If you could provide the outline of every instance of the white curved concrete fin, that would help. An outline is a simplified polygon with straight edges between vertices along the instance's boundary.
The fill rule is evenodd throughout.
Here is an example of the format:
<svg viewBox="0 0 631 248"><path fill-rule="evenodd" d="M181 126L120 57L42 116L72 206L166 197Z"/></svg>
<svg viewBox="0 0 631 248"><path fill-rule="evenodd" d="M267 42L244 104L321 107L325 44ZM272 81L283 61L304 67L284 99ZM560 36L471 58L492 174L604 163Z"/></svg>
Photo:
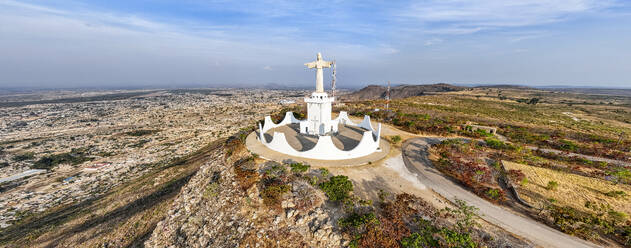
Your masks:
<svg viewBox="0 0 631 248"><path fill-rule="evenodd" d="M331 136L320 136L315 146L311 149L307 151L303 151L304 154L307 155L315 157L324 157L328 158L330 156L337 157L338 154L340 154L341 150L336 147L333 142L331 138Z"/></svg>
<svg viewBox="0 0 631 248"><path fill-rule="evenodd" d="M376 139L377 145L379 144L380 140L380 135L382 126L381 123L378 123L378 127L376 133L374 131L373 134L375 135L374 139Z"/></svg>
<svg viewBox="0 0 631 248"><path fill-rule="evenodd" d="M260 122L258 122L259 132L259 140L265 144L266 143L267 143L264 137L264 134L263 129Z"/></svg>
<svg viewBox="0 0 631 248"><path fill-rule="evenodd" d="M289 111L291 112L286 112L286 114L282 122L282 123L286 125L287 124L291 124L298 123L301 121L297 119L296 119L293 113L293 112Z"/></svg>
<svg viewBox="0 0 631 248"><path fill-rule="evenodd" d="M331 160L348 159L360 157L368 155L375 151L378 147L379 142L374 140L372 131L365 131L358 145L350 151L345 151L340 149L335 146L330 136L320 136L317 143L312 149L305 151L298 151L289 145L284 134L285 133L274 132L273 139L270 143L264 143L268 148L285 154L307 158L323 160Z"/></svg>
<svg viewBox="0 0 631 248"><path fill-rule="evenodd" d="M356 147L349 151L355 154L358 154L358 156L364 156L369 154L375 151L378 146L378 143L373 139L373 135L372 131L365 131L359 143Z"/></svg>
<svg viewBox="0 0 631 248"><path fill-rule="evenodd" d="M269 130L277 127L295 123L300 123L300 120L296 119L293 114L293 112L286 112L284 119L279 123L275 124L272 120L270 116L266 116L265 119L263 127L263 132L265 132L269 131Z"/></svg>
<svg viewBox="0 0 631 248"><path fill-rule="evenodd" d="M351 126L357 126L357 124L356 124L350 120L346 111L340 111L339 115L338 116L334 121L338 124L341 124Z"/></svg>
<svg viewBox="0 0 631 248"><path fill-rule="evenodd" d="M341 150L334 145L331 136L320 136L316 144L312 149L305 151L298 151L289 145L284 133L278 132L274 132L272 140L268 143L265 139L264 133L274 128L291 123L301 123L301 130L304 123L298 120L294 117L292 112L287 112L282 122L278 124L273 123L270 116L266 116L264 125L261 128L261 123L259 123L260 137L261 142L267 147L275 151L293 156L323 160L335 160L356 158L368 155L374 152L378 149L380 141L381 124L379 122L377 130L374 130L371 125L369 116L365 116L363 121L358 125L351 122L346 112L342 111L336 120L339 123L361 127L368 130L364 132L360 141L356 147L348 151Z"/></svg>
<svg viewBox="0 0 631 248"><path fill-rule="evenodd" d="M274 132L273 138L271 142L268 143L268 147L269 147L275 150L280 151L284 153L292 155L295 155L299 152L289 145L284 134L285 133Z"/></svg>
<svg viewBox="0 0 631 248"><path fill-rule="evenodd" d="M276 124L274 124L270 116L266 116L265 119L263 127L263 132L266 132L276 127Z"/></svg>
<svg viewBox="0 0 631 248"><path fill-rule="evenodd" d="M363 120L358 126L371 131L375 131L374 130L371 125L370 120L370 116L366 115L365 115Z"/></svg>

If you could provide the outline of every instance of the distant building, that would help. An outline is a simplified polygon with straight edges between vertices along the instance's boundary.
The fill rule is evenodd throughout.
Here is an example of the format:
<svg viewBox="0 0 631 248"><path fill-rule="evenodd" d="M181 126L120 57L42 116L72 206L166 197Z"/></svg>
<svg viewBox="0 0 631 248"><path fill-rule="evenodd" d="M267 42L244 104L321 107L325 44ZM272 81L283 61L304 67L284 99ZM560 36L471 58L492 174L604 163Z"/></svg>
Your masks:
<svg viewBox="0 0 631 248"><path fill-rule="evenodd" d="M281 101L280 99L279 104L284 105L294 104L295 102L295 100L290 100L284 99L282 100Z"/></svg>
<svg viewBox="0 0 631 248"><path fill-rule="evenodd" d="M85 167L84 170L85 171L96 171L109 166L112 164L105 162L101 163L96 163Z"/></svg>

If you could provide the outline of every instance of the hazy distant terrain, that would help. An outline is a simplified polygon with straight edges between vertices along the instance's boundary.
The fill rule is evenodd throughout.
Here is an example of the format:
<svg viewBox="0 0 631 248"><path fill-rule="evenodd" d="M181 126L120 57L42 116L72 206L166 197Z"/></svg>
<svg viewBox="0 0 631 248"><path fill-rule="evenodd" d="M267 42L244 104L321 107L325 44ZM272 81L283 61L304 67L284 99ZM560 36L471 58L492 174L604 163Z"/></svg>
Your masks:
<svg viewBox="0 0 631 248"><path fill-rule="evenodd" d="M390 95L391 99L396 99L414 96L418 96L434 92L444 92L465 90L467 87L456 86L447 84L430 84L426 85L405 85L391 86ZM370 85L355 92L342 96L342 99L347 100L358 100L381 99L386 98L387 87L379 85Z"/></svg>
<svg viewBox="0 0 631 248"><path fill-rule="evenodd" d="M603 88L573 88L569 87L571 88L543 88L546 90L555 91L570 92L574 93L591 94L605 95L620 96L631 96L631 89L625 89Z"/></svg>
<svg viewBox="0 0 631 248"><path fill-rule="evenodd" d="M380 141L392 144L387 158L367 166L318 168L292 162L273 162L247 150L243 140L268 113L276 121L288 111L305 116L303 97L311 92L303 90L236 89L170 89L89 91L85 90L36 91L0 95L0 176L8 180L0 184L0 245L12 247L73 246L146 247L233 246L290 247L384 246L413 241L423 229L432 244L448 245L442 235L456 235L461 245L496 247L531 247L551 237L531 238L542 233L519 229L519 222L489 219L497 205L512 210L501 213L512 217L514 211L530 225L544 227L565 239L583 243L577 237L605 246L625 245L630 236L628 200L631 194L631 97L617 95L585 94L571 90L541 89L511 85L464 87L442 84L427 85L402 85L392 87L390 109L384 111L386 87L373 85L343 96L335 111L347 111L356 122L366 114L384 127ZM469 215L480 225L459 229L454 223L468 220L460 215L444 215L445 208L464 210L468 205L451 204L428 186L443 187L440 183L425 184L418 176L427 168L437 169L435 177L446 177L459 194L474 193L475 201L467 202L484 208L485 216ZM403 147L422 137L433 142L413 147L424 152L406 156L416 168L403 161ZM497 128L497 135L470 128L476 124ZM33 169L42 170L19 179L11 178ZM519 236L509 230L517 230L530 235ZM410 221L420 217L428 222ZM341 196L330 192L344 191Z"/></svg>

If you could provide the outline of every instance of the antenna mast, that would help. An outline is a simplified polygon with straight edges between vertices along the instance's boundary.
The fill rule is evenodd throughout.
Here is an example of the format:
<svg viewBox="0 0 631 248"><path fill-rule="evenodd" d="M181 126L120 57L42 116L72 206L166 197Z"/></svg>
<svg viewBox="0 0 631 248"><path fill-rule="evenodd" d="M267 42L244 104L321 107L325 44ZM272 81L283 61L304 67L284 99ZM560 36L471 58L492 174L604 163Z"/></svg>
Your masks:
<svg viewBox="0 0 631 248"><path fill-rule="evenodd" d="M335 97L336 93L336 62L334 59L332 65L333 66L332 71L332 81L331 83L332 97Z"/></svg>
<svg viewBox="0 0 631 248"><path fill-rule="evenodd" d="M390 110L389 109L390 97L390 82L389 80L387 84L386 101L386 111Z"/></svg>

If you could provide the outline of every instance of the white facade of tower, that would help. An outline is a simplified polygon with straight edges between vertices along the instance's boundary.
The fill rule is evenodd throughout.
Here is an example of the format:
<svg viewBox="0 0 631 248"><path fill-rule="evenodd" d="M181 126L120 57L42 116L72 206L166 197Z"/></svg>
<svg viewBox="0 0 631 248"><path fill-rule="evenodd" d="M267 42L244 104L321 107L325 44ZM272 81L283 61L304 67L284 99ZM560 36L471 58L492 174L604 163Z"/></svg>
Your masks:
<svg viewBox="0 0 631 248"><path fill-rule="evenodd" d="M305 134L318 135L324 135L329 133L338 131L337 123L332 122L331 117L333 97L329 97L327 93L313 92L311 96L307 97L303 100L307 103L307 120L300 122L300 132Z"/></svg>
<svg viewBox="0 0 631 248"><path fill-rule="evenodd" d="M304 64L309 68L316 68L316 91L312 93L310 97L305 97L304 101L307 103L307 120L300 122L300 132L304 134L317 135L324 135L338 131L337 123L332 122L331 117L333 97L329 97L325 91L324 93L323 80L323 68L330 68L332 62L323 60L322 55L318 52L316 59L316 61Z"/></svg>

